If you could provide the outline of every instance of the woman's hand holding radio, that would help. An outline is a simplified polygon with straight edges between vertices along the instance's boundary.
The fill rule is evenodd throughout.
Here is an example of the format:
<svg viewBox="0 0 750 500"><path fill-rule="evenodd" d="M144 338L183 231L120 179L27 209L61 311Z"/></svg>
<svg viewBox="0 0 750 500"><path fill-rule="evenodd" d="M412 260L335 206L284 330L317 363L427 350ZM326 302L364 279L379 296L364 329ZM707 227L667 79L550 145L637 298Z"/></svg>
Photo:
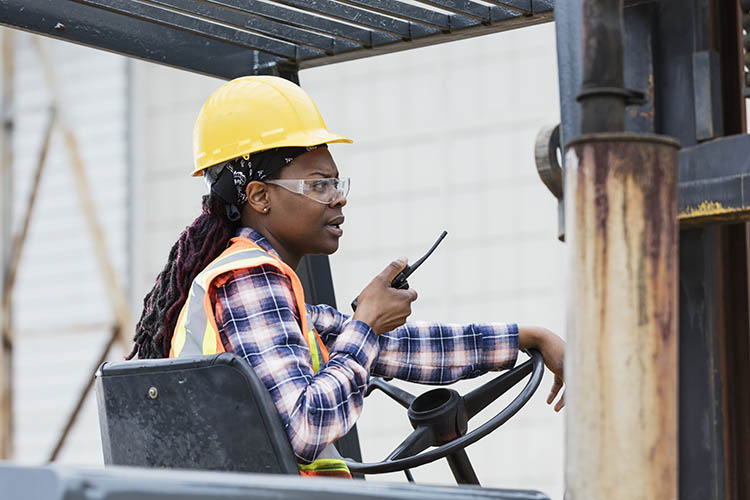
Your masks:
<svg viewBox="0 0 750 500"><path fill-rule="evenodd" d="M397 289L391 287L391 281L407 266L407 260L403 258L392 262L368 284L366 288L359 294L357 308L352 319L366 322L377 335L390 331L403 325L411 312L411 303L417 299L417 293L412 289Z"/></svg>

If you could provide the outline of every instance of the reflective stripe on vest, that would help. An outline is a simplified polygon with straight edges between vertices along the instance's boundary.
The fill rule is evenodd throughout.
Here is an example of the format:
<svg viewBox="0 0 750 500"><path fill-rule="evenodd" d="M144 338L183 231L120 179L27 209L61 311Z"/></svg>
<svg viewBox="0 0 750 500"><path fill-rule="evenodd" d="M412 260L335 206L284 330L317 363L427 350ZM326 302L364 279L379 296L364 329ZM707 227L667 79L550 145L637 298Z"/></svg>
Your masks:
<svg viewBox="0 0 750 500"><path fill-rule="evenodd" d="M207 355L224 352L210 301L208 290L212 281L221 274L234 270L242 269L267 264L274 265L273 258L267 253L257 249L249 249L230 253L223 253L195 278L191 286L188 297L178 319L172 341L171 357Z"/></svg>
<svg viewBox="0 0 750 500"><path fill-rule="evenodd" d="M309 318L304 300L304 292L299 278L290 267L246 238L232 238L230 246L204 269L193 281L188 297L180 313L173 335L169 358L215 354L225 352L218 329L208 291L215 279L221 275L231 271L271 264L291 280L294 298L300 314L301 331L310 351L313 372L317 373L321 366L328 362L328 352ZM301 475L314 475L351 477L350 473L334 446L330 444L321 453L316 461L308 465L300 465Z"/></svg>

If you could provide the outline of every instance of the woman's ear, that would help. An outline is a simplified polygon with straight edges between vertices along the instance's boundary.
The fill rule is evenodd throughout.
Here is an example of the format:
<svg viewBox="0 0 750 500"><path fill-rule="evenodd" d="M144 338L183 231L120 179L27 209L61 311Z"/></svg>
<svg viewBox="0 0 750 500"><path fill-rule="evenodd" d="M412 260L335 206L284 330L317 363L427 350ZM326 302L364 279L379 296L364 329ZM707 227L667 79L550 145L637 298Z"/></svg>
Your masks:
<svg viewBox="0 0 750 500"><path fill-rule="evenodd" d="M265 183L258 181L250 181L246 187L247 205L253 210L260 213L267 213L269 209L269 202L267 186Z"/></svg>

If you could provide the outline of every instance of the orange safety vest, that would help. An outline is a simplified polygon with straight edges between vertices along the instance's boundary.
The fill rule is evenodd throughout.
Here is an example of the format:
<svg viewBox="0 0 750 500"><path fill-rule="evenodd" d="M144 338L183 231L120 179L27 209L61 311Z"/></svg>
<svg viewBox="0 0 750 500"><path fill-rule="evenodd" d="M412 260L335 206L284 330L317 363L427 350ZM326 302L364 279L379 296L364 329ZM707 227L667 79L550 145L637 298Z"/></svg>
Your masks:
<svg viewBox="0 0 750 500"><path fill-rule="evenodd" d="M170 358L207 355L225 352L219 333L208 291L217 277L231 271L256 267L262 265L271 265L288 277L292 284L293 294L300 316L300 325L310 352L314 374L328 361L329 354L308 316L304 300L304 293L302 285L294 270L247 238L235 237L230 240L231 244L194 279L187 299L180 313L171 342ZM329 444L314 462L308 465L299 464L301 476L335 476L352 478L350 472L333 445Z"/></svg>

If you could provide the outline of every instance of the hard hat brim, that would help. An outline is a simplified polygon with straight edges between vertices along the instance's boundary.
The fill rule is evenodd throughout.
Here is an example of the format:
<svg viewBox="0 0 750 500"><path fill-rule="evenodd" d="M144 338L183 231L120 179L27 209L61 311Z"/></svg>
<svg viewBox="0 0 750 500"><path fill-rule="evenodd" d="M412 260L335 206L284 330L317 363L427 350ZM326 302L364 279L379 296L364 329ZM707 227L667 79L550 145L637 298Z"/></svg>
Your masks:
<svg viewBox="0 0 750 500"><path fill-rule="evenodd" d="M204 165L198 158L197 161L198 164L192 174L195 177L202 176L205 169L218 164L246 154L253 154L265 150L286 147L307 147L333 143L346 143L350 144L354 142L352 139L329 132L323 128L315 131L307 131L303 134L296 134L288 136L284 139L258 147L234 148L228 148L235 150L222 155L214 155L208 163Z"/></svg>

